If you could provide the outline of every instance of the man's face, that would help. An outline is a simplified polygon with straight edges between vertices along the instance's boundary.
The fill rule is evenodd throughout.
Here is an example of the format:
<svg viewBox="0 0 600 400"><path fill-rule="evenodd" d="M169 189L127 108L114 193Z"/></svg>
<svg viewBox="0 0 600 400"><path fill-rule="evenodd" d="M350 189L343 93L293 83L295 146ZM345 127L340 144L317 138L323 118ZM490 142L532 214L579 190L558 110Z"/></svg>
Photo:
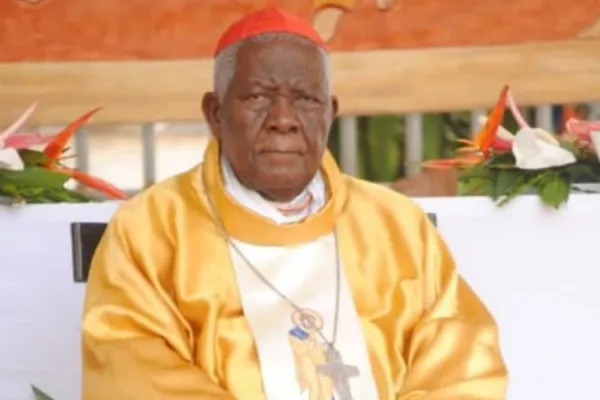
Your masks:
<svg viewBox="0 0 600 400"><path fill-rule="evenodd" d="M246 43L238 50L236 70L232 83L221 103L211 92L204 96L204 112L214 134L220 142L222 150L242 183L271 199L281 201L291 200L303 190L313 178L318 170L327 143L328 133L337 108L336 100L328 96L325 67L318 47L282 38L262 43Z"/></svg>

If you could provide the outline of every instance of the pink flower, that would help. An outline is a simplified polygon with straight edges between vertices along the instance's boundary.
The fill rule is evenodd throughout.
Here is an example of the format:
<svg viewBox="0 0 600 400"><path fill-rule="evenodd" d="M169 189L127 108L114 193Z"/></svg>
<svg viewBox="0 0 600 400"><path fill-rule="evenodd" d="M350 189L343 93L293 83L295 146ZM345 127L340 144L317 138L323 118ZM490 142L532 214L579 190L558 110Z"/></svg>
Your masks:
<svg viewBox="0 0 600 400"><path fill-rule="evenodd" d="M17 133L17 132L33 114L38 104L34 103L14 122L0 134L0 149L26 149L32 147L32 146L43 145L51 141L53 137L34 133Z"/></svg>
<svg viewBox="0 0 600 400"><path fill-rule="evenodd" d="M567 133L571 134L575 136L579 139L590 144L591 140L591 133L595 131L600 131L600 121L584 121L573 119L569 119L565 125Z"/></svg>
<svg viewBox="0 0 600 400"><path fill-rule="evenodd" d="M44 145L53 140L53 136L43 135L36 133L15 133L10 136L4 140L4 148L21 149L27 149L36 146L40 145Z"/></svg>
<svg viewBox="0 0 600 400"><path fill-rule="evenodd" d="M506 152L511 151L512 147L512 141L503 139L497 136L491 146L492 149L498 152Z"/></svg>
<svg viewBox="0 0 600 400"><path fill-rule="evenodd" d="M17 150L31 148L29 147L46 144L53 138L33 133L16 133L26 122L36 109L37 104L34 103L14 122L10 126L0 133L0 169L21 170L25 168Z"/></svg>

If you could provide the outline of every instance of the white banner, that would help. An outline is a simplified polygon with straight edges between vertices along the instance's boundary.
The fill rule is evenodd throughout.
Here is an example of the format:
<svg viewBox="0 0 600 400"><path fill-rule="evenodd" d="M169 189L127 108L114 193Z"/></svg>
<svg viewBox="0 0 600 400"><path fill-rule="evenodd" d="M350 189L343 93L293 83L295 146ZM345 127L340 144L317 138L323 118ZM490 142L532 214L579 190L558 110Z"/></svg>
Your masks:
<svg viewBox="0 0 600 400"><path fill-rule="evenodd" d="M503 349L511 375L509 400L600 399L600 386L596 383L600 351L600 264L599 260L600 195L574 195L566 208L558 212L543 209L536 197L526 196L500 211L486 198L417 199L426 211L436 213L439 227L455 255L461 272L492 311L500 325ZM0 208L0 400L31 400L30 384L35 384L58 400L80 400L80 323L84 285L73 281L70 222L106 222L118 206L115 202L90 205L64 205L28 206L18 209Z"/></svg>

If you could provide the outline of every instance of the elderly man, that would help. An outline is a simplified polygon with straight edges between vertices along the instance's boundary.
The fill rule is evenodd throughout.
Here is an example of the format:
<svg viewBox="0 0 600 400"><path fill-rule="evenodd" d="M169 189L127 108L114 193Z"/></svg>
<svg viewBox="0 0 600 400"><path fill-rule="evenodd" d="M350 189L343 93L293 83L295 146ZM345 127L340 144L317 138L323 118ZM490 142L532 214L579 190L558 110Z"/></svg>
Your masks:
<svg viewBox="0 0 600 400"><path fill-rule="evenodd" d="M268 8L243 18L227 30L216 48L214 92L205 94L202 108L214 135L202 165L157 185L124 204L112 220L96 252L89 279L83 326L83 400L201 400L205 399L428 400L504 399L507 373L498 348L498 335L493 319L466 283L458 277L451 255L423 212L407 198L380 186L341 174L326 147L328 132L338 106L331 94L328 61L321 39L309 24L279 9Z"/></svg>

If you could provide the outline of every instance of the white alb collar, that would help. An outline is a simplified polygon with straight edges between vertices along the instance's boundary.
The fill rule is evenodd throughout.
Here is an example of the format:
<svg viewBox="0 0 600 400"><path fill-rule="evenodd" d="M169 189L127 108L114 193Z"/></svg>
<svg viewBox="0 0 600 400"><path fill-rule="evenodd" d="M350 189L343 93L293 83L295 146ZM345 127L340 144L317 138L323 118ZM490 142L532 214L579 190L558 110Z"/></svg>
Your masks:
<svg viewBox="0 0 600 400"><path fill-rule="evenodd" d="M241 184L235 175L229 162L222 155L221 160L221 168L226 189L229 194L242 205L264 217L268 218L279 224L285 224L297 222L309 216L318 212L326 203L326 186L321 170L316 174L303 193L284 206L293 206L298 205L304 201L308 191L313 198L310 206L296 214L288 215L282 214L277 208L285 204L272 202L265 199L256 192L247 188Z"/></svg>

